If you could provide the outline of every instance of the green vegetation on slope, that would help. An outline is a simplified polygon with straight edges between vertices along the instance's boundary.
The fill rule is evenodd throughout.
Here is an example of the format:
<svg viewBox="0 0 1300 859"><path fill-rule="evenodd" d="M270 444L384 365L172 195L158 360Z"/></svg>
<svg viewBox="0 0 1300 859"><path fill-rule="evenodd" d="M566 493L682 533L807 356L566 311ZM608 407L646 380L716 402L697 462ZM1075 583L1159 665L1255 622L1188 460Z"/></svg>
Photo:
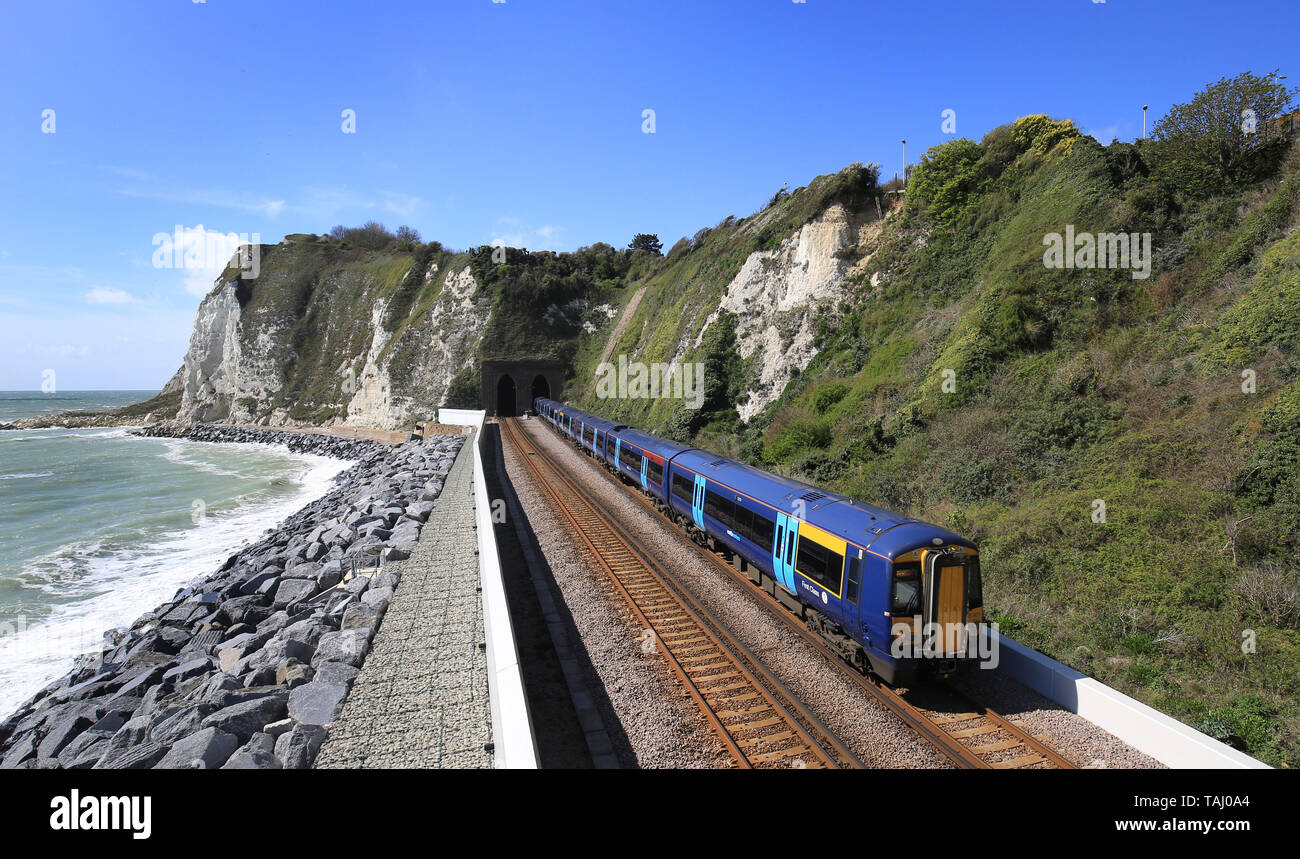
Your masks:
<svg viewBox="0 0 1300 859"><path fill-rule="evenodd" d="M1290 117L1262 113L1255 136L1220 135L1228 150L1210 171L1194 166L1204 142L1190 134L1192 115L1213 129L1224 90L1215 84L1175 113L1153 140L1102 145L1064 121L1033 115L992 131L980 141L955 140L927 152L913 174L904 207L887 221L847 307L828 311L814 360L761 415L741 426L733 410L747 371L717 324L686 359L706 360L720 375L704 415L683 416L671 402L584 400L590 408L957 529L980 541L990 613L1007 633L1275 765L1300 764L1300 233L1296 233L1300 159ZM784 234L796 219L786 218L761 242L754 236L801 196L810 218L826 207L825 196L809 193L823 178L749 219L726 221L701 241L678 247L642 281L646 296L615 350L663 361L686 334L697 334L747 253ZM1134 277L1134 268L1052 268L1044 264L1046 236L1066 232L1150 234L1151 269ZM1258 77L1224 82L1258 94Z"/></svg>

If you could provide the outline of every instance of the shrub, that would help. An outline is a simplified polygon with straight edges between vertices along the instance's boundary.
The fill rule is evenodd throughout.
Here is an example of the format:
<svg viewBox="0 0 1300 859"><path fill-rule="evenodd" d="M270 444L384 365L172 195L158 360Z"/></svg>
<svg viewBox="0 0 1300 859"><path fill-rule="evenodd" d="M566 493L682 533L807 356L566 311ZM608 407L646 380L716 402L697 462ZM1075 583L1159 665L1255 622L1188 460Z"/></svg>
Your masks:
<svg viewBox="0 0 1300 859"><path fill-rule="evenodd" d="M968 219L971 214L972 197L981 185L977 166L982 154L980 146L969 139L962 138L931 147L922 157L908 184L908 206L924 212L938 226L951 226Z"/></svg>
<svg viewBox="0 0 1300 859"><path fill-rule="evenodd" d="M832 435L830 423L822 418L801 410L792 410L783 414L781 420L773 423L773 431L763 450L763 458L770 463L788 462L802 452L827 448L831 441Z"/></svg>
<svg viewBox="0 0 1300 859"><path fill-rule="evenodd" d="M367 222L360 227L350 228L340 225L333 226L330 235L334 238L346 241L368 250L383 250L398 240L398 236L387 230L383 224L373 220ZM419 233L415 233L417 240Z"/></svg>
<svg viewBox="0 0 1300 859"><path fill-rule="evenodd" d="M820 414L824 414L832 407L843 399L848 392L849 388L847 384L838 381L834 381L822 385L813 395L813 402L815 410Z"/></svg>
<svg viewBox="0 0 1300 859"><path fill-rule="evenodd" d="M1063 150L1068 152L1073 141L1081 135L1071 120L1053 120L1044 113L1020 118L1011 126L1011 138L1022 151L1028 151L1040 155L1044 155L1052 151L1058 144L1065 143Z"/></svg>

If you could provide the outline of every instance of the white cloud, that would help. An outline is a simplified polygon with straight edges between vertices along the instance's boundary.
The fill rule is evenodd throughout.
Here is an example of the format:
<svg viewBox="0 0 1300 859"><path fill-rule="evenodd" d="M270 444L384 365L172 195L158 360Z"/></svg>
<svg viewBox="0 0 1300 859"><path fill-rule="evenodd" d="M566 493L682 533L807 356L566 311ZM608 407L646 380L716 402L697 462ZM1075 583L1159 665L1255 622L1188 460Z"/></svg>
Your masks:
<svg viewBox="0 0 1300 859"><path fill-rule="evenodd" d="M508 247L521 248L526 246L526 239L522 233L501 233L494 231L490 244L494 246L504 246Z"/></svg>
<svg viewBox="0 0 1300 859"><path fill-rule="evenodd" d="M114 287L94 286L86 294L86 301L91 304L117 305L122 304L136 303L140 300L125 291Z"/></svg>
<svg viewBox="0 0 1300 859"><path fill-rule="evenodd" d="M229 209L260 214L272 219L286 213L317 218L330 218L345 210L375 210L392 213L403 218L409 218L425 204L422 198L406 193L382 189L366 192L357 192L344 187L309 186L302 189L293 200L234 189L178 187L144 171L99 164L100 169L115 175L138 181L137 186L114 189L121 195L187 205Z"/></svg>
<svg viewBox="0 0 1300 859"><path fill-rule="evenodd" d="M535 250L548 250L559 251L565 247L557 238L566 228L555 225L546 225L535 228L523 222L519 217L504 216L497 219L498 224L516 228L510 231L493 230L490 244Z"/></svg>
<svg viewBox="0 0 1300 859"><path fill-rule="evenodd" d="M125 196L179 204L232 209L256 213L275 218L289 206L285 200L271 198L246 192L223 189L194 189L124 188L116 192Z"/></svg>

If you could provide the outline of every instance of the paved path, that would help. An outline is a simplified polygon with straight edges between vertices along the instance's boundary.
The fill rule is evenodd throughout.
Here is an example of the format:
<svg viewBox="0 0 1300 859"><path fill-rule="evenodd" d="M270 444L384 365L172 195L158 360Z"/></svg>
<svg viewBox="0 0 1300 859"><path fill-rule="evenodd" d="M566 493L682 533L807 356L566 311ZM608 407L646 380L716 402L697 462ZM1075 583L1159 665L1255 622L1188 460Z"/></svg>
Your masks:
<svg viewBox="0 0 1300 859"><path fill-rule="evenodd" d="M491 716L475 529L472 462L473 434L464 443L411 558L388 566L401 572L401 581L343 709L316 759L315 768L489 768L493 766Z"/></svg>

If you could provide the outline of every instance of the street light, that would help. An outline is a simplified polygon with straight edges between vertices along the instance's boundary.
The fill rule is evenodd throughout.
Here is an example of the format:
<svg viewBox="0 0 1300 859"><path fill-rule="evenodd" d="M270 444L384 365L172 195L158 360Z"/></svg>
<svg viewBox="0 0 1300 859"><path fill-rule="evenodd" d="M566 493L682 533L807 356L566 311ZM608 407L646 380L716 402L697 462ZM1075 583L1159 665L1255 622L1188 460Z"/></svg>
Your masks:
<svg viewBox="0 0 1300 859"><path fill-rule="evenodd" d="M905 188L907 179L906 168L906 139L901 139L902 147L902 171L903 185Z"/></svg>
<svg viewBox="0 0 1300 859"><path fill-rule="evenodd" d="M1147 135L1147 115L1148 105L1143 104L1143 138L1145 139Z"/></svg>

